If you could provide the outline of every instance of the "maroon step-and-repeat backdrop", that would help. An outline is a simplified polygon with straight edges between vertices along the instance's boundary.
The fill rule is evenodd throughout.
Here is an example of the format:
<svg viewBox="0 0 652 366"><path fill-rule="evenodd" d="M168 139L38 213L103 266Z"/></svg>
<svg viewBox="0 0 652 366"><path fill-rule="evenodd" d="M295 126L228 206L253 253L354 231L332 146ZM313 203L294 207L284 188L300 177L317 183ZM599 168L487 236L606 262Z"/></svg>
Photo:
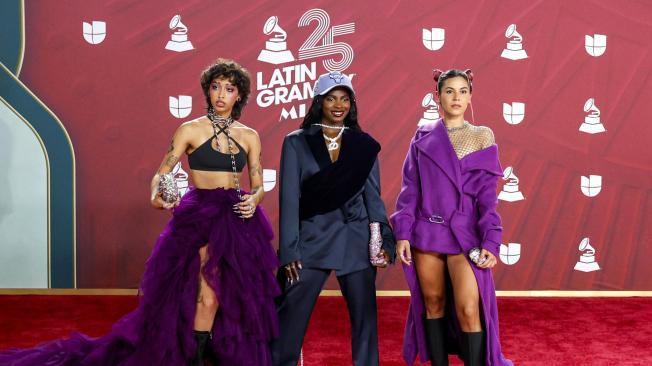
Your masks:
<svg viewBox="0 0 652 366"><path fill-rule="evenodd" d="M432 99L431 69L472 68L475 74L472 121L494 129L505 173L499 188L499 208L505 227L500 264L495 271L498 290L652 290L651 242L652 196L651 60L652 14L650 5L642 2L584 1L328 1L77 1L25 2L26 50L21 79L61 118L74 144L77 172L77 275L79 288L136 287L146 259L169 214L149 208L149 183L179 123L204 114L204 101L198 81L201 70L218 57L234 58L252 73L252 95L241 120L258 131L262 139L267 193L264 204L275 226L278 220L277 174L282 137L298 127L310 101L312 84L318 75L333 69L354 76L362 127L381 142L382 195L391 214L401 181L401 166L416 125L436 120L439 112ZM380 290L406 290L400 266L379 271ZM184 159L179 176L189 169Z"/></svg>

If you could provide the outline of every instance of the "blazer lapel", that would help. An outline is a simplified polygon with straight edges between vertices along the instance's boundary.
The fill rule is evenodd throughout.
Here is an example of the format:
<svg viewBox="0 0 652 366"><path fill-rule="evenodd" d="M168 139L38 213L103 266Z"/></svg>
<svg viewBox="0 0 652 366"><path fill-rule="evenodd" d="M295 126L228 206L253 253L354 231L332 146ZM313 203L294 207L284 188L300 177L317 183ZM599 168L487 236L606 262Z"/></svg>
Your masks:
<svg viewBox="0 0 652 366"><path fill-rule="evenodd" d="M422 153L430 158L433 162L439 166L454 184L459 191L461 187L461 174L460 163L448 136L445 126L441 118L435 122L434 129L414 143Z"/></svg>
<svg viewBox="0 0 652 366"><path fill-rule="evenodd" d="M321 131L321 127L317 126L310 126L306 134L304 134L308 145L314 158L321 169L322 169L331 164L330 156L327 150Z"/></svg>

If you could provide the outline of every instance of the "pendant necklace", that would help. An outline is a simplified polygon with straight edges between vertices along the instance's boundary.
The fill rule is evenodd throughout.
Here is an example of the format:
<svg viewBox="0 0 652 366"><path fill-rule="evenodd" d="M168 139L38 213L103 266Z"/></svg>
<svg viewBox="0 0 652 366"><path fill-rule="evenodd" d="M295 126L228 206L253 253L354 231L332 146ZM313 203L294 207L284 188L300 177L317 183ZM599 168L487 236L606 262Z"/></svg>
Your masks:
<svg viewBox="0 0 652 366"><path fill-rule="evenodd" d="M341 126L333 126L322 124L315 124L315 125L322 127L334 129L338 129L340 130L338 134L333 138L330 137L323 133L323 138L324 136L325 140L329 142L327 147L328 151L330 151L337 150L339 147L339 143L337 142L341 137L343 134L344 130L348 128L349 127Z"/></svg>

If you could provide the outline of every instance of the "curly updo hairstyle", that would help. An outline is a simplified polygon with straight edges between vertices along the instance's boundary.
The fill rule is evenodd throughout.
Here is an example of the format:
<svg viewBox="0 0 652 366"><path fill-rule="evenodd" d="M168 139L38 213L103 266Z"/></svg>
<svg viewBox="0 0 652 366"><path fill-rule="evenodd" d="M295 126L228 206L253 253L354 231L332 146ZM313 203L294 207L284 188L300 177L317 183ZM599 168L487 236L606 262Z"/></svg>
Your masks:
<svg viewBox="0 0 652 366"><path fill-rule="evenodd" d="M242 110L247 103L251 91L250 88L251 83L250 79L250 75L248 71L235 61L228 59L218 58L215 63L209 66L202 72L200 82L206 99L207 107L207 111L211 106L210 94L209 92L211 84L216 78L223 78L228 80L237 87L240 99L234 104L231 115L233 119L239 119L241 115Z"/></svg>

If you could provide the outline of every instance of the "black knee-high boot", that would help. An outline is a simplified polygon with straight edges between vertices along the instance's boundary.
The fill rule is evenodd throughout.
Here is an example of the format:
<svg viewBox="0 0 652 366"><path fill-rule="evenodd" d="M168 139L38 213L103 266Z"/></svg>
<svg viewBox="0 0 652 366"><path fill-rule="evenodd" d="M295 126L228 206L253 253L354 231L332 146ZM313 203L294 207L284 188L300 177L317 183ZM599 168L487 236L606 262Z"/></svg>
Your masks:
<svg viewBox="0 0 652 366"><path fill-rule="evenodd" d="M211 338L211 333L208 331L196 331L196 329L193 333L197 343L197 350L195 355L190 364L190 366L204 366L204 353L207 341Z"/></svg>
<svg viewBox="0 0 652 366"><path fill-rule="evenodd" d="M486 364L485 359L485 334L484 330L479 332L461 332L462 337L461 354L465 366L482 366Z"/></svg>
<svg viewBox="0 0 652 366"><path fill-rule="evenodd" d="M425 335L428 352L432 366L445 366L449 365L448 360L448 352L447 352L445 339L446 335L446 322L445 318L429 319L425 317L423 319Z"/></svg>

